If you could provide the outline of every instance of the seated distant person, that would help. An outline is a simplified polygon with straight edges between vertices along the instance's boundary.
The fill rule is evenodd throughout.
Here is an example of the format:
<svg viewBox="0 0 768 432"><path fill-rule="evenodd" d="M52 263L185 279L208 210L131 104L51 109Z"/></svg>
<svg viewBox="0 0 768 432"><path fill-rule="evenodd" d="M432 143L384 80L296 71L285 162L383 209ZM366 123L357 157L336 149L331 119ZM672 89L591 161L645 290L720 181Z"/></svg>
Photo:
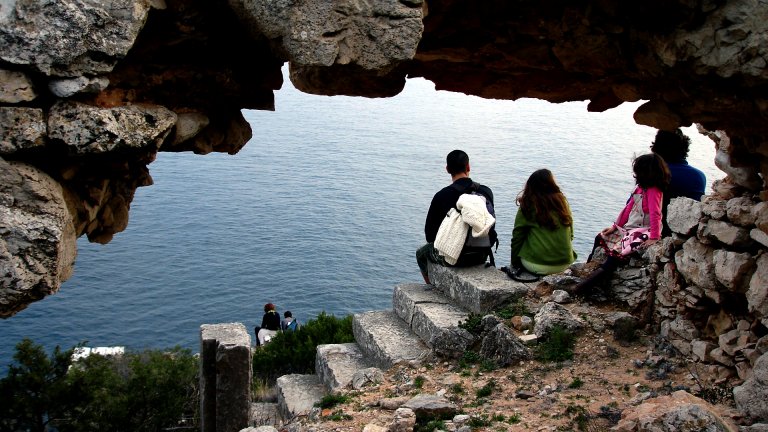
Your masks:
<svg viewBox="0 0 768 432"><path fill-rule="evenodd" d="M495 229L491 227L487 237L488 245L475 247L465 245L455 263L449 264L434 246L438 231L449 210L455 208L462 194L476 191L493 204L493 193L489 187L476 183L469 177L470 171L469 157L463 150L454 150L446 156L446 170L451 177L452 184L443 188L434 195L427 214L425 225L425 235L427 244L416 251L417 262L425 282L430 283L428 272L428 261L441 265L469 266L483 264L492 255L491 244L497 242Z"/></svg>
<svg viewBox="0 0 768 432"><path fill-rule="evenodd" d="M282 331L293 331L297 330L299 325L297 320L293 316L291 311L285 311L284 314L284 318L281 322L280 326Z"/></svg>
<svg viewBox="0 0 768 432"><path fill-rule="evenodd" d="M512 272L521 268L538 275L546 275L561 272L576 260L576 254L572 247L573 231L573 218L566 198L556 183L551 171L547 169L540 169L531 174L522 192L517 197L518 208L511 243L511 260Z"/></svg>
<svg viewBox="0 0 768 432"><path fill-rule="evenodd" d="M267 303L264 307L264 314L262 320L261 326L254 327L257 339L257 345L263 345L267 340L275 335L280 329L281 322L279 313L276 310L275 305L271 303Z"/></svg>
<svg viewBox="0 0 768 432"><path fill-rule="evenodd" d="M662 157L667 164L671 175L671 179L668 187L664 194L662 206L663 222L663 229L662 233L665 237L671 233L666 223L667 207L671 199L679 197L687 197L699 201L705 192L706 178L703 172L687 163L687 156L689 151L690 139L679 128L672 132L659 130L651 146L651 151Z"/></svg>

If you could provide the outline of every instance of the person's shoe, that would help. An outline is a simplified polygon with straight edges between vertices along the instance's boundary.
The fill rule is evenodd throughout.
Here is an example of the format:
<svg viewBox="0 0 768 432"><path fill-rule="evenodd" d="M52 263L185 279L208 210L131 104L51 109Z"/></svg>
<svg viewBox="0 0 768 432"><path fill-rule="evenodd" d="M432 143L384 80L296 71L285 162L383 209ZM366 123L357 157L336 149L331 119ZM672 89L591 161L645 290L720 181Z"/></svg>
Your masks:
<svg viewBox="0 0 768 432"><path fill-rule="evenodd" d="M605 271L602 267L598 267L586 278L568 290L570 294L575 295L584 295L588 294L597 282L602 278L605 273Z"/></svg>

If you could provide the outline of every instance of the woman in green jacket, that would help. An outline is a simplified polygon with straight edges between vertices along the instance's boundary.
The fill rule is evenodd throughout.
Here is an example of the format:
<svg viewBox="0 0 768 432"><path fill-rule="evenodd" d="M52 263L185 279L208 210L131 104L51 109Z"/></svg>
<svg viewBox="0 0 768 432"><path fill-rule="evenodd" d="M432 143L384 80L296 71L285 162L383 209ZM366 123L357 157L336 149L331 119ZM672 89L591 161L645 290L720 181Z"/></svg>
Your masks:
<svg viewBox="0 0 768 432"><path fill-rule="evenodd" d="M519 207L516 217L511 243L511 271L520 274L520 268L540 276L564 271L576 258L576 254L572 247L573 231L573 220L567 199L560 190L550 170L540 169L531 174L523 190L518 196L516 201Z"/></svg>

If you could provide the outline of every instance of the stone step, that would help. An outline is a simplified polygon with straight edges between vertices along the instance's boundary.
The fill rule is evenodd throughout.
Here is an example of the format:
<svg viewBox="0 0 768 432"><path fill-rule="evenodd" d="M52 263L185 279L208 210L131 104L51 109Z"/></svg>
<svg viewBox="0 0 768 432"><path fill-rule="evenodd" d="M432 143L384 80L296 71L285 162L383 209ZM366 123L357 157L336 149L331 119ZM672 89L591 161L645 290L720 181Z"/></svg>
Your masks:
<svg viewBox="0 0 768 432"><path fill-rule="evenodd" d="M528 291L536 286L539 282L525 283L515 281L499 270L493 267L476 266L472 267L446 267L429 263L429 274L431 282L438 290L454 300L457 304L469 311L479 314L486 314L518 297L526 295Z"/></svg>
<svg viewBox="0 0 768 432"><path fill-rule="evenodd" d="M327 393L327 391L317 375L311 375L292 374L282 376L277 379L277 402L278 410L283 420L287 422L294 417L308 415L316 403L320 401Z"/></svg>
<svg viewBox="0 0 768 432"><path fill-rule="evenodd" d="M391 310L384 311L371 311L353 315L353 331L355 339L361 350L374 366L387 370L397 363L415 361L421 361L427 358L431 351L418 336L411 331L408 325Z"/></svg>
<svg viewBox="0 0 768 432"><path fill-rule="evenodd" d="M439 355L451 357L459 357L477 340L472 334L458 326L461 321L466 321L470 312L453 304L452 300L440 292L431 285L421 284L400 284L395 287L393 294L393 309L400 318L409 325L413 332L417 335L431 348Z"/></svg>
<svg viewBox="0 0 768 432"><path fill-rule="evenodd" d="M356 343L348 343L344 344L331 344L319 345L317 349L315 370L321 381L330 392L344 389L349 387L355 373L370 366L359 347Z"/></svg>
<svg viewBox="0 0 768 432"><path fill-rule="evenodd" d="M278 404L276 403L258 402L260 403L251 403L249 426L255 427L264 426L278 426L282 423L278 409Z"/></svg>

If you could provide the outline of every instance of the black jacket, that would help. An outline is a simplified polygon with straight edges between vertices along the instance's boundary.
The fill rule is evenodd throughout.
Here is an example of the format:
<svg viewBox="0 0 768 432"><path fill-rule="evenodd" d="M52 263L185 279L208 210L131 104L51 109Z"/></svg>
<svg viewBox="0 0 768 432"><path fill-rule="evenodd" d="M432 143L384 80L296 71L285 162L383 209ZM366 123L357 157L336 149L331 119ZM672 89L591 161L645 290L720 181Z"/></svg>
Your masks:
<svg viewBox="0 0 768 432"><path fill-rule="evenodd" d="M447 186L436 193L431 202L426 219L425 226L425 234L427 242L431 243L435 241L436 235L443 220L451 208L455 208L457 202L464 190L472 185L473 181L469 178L460 178L451 185ZM480 185L477 191L481 193L492 203L494 202L492 190L486 186Z"/></svg>
<svg viewBox="0 0 768 432"><path fill-rule="evenodd" d="M264 314L262 321L261 328L275 331L280 330L280 316L275 310L271 310Z"/></svg>

